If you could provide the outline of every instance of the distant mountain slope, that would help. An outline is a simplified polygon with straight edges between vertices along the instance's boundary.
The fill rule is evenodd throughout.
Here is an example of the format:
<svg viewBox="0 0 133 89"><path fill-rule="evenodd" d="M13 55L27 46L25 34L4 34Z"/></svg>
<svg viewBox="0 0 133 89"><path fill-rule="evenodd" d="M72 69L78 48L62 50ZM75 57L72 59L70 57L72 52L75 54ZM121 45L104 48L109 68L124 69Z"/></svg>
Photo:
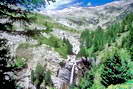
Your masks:
<svg viewBox="0 0 133 89"><path fill-rule="evenodd" d="M133 12L133 0L119 0L121 1L117 1L100 6L94 7L73 7L62 10L50 11L41 11L41 13L42 13L49 16L55 20L59 23L60 23L67 26L72 27L79 30L88 29L94 29L99 26L103 27L104 28L106 27L118 19L120 19L128 13L131 12Z"/></svg>

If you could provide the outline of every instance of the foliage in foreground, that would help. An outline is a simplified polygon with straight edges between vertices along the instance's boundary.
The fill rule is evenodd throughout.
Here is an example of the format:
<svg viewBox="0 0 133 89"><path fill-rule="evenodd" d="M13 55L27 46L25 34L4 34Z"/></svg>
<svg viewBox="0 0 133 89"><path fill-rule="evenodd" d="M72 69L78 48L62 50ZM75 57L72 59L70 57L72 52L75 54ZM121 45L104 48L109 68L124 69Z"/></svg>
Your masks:
<svg viewBox="0 0 133 89"><path fill-rule="evenodd" d="M103 85L107 87L112 84L114 85L123 83L132 78L133 75L130 73L130 68L132 68L130 63L131 63L130 57L127 56L129 55L123 55L125 54L120 55L120 53L116 52L115 53L113 56L108 57L108 59L106 59L106 63L105 61L103 71L101 75L102 79L102 81L101 81Z"/></svg>
<svg viewBox="0 0 133 89"><path fill-rule="evenodd" d="M11 66L13 64L14 60L11 56L9 49L9 46L7 44L7 40L3 39L0 39L0 88L3 89L16 89L16 83L15 85L16 82L14 78L9 74L7 74L15 71L15 68Z"/></svg>

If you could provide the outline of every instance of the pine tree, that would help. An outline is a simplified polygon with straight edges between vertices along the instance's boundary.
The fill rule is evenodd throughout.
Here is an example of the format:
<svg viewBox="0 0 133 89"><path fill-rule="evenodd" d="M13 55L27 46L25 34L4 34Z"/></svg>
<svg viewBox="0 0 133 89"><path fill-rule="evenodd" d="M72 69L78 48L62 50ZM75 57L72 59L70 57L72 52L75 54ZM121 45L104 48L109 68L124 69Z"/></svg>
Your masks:
<svg viewBox="0 0 133 89"><path fill-rule="evenodd" d="M128 48L130 52L132 60L133 60L133 26L132 25L128 25L130 26L128 27L130 32L128 36L129 36L128 41L128 46L129 44Z"/></svg>
<svg viewBox="0 0 133 89"><path fill-rule="evenodd" d="M1 3L3 2L0 2L0 21L1 19L0 26L0 30L7 31L11 31L12 27L13 27L13 23L17 22L21 22L22 24L26 26L26 25L30 23L30 20L27 16L28 13L29 15L28 11L24 10L21 9L16 6L17 5L7 3L5 2Z"/></svg>
<svg viewBox="0 0 133 89"><path fill-rule="evenodd" d="M70 54L74 53L72 51L73 46L72 48L72 46L68 39L63 38L63 42L66 44L68 49L67 48L67 53Z"/></svg>
<svg viewBox="0 0 133 89"><path fill-rule="evenodd" d="M40 64L38 64L35 71L33 70L32 69L31 75L32 83L37 86L35 87L38 89L40 89L40 86L43 82L45 87L48 86L52 86L53 84L51 78L51 73L48 69L48 72L45 67L44 67Z"/></svg>
<svg viewBox="0 0 133 89"><path fill-rule="evenodd" d="M16 89L15 80L15 78L14 80L10 74L14 72L16 68L11 66L14 62L14 60L11 56L10 54L9 47L7 44L7 40L3 39L0 39L0 89Z"/></svg>
<svg viewBox="0 0 133 89"><path fill-rule="evenodd" d="M36 9L42 5L46 6L45 5L46 1L44 0L0 0L0 21L1 19L0 26L0 30L9 31L12 29L13 25L13 23L18 22L23 23L21 24L25 26L29 25L30 22L31 24L31 18L28 18L28 14L30 14L31 9L30 11L28 10L30 7L34 9ZM23 6L27 8L24 10L23 10L20 8L18 8L18 4ZM47 0L47 2L55 2L55 0Z"/></svg>
<svg viewBox="0 0 133 89"><path fill-rule="evenodd" d="M43 81L45 74L45 68L41 66L43 65L39 64L38 64L35 71L35 76L36 80L35 83L37 89L40 89L40 86Z"/></svg>
<svg viewBox="0 0 133 89"><path fill-rule="evenodd" d="M44 79L45 85L46 86L53 86L53 83L51 77L51 71L49 70L47 71L46 71Z"/></svg>
<svg viewBox="0 0 133 89"><path fill-rule="evenodd" d="M40 6L45 7L46 3L50 4L50 2L55 2L55 0L0 0L0 2L5 3L16 5L20 4L18 5L23 6L27 9L30 10L41 8L39 7L42 7Z"/></svg>
<svg viewBox="0 0 133 89"><path fill-rule="evenodd" d="M129 78L130 80L131 75L128 73L129 69L128 61L126 60L121 60L121 58L118 54L117 51L113 56L109 57L105 63L104 64L103 74L102 72L101 76L102 80L101 83L105 86L107 87L108 86L112 84L116 85L114 84L120 84L126 82Z"/></svg>

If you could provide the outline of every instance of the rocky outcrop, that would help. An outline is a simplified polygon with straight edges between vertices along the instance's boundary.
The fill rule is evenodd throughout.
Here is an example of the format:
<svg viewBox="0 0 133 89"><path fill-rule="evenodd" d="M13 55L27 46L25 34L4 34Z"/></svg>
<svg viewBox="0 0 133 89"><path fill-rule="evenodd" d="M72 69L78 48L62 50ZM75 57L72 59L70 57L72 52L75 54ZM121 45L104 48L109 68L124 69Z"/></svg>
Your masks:
<svg viewBox="0 0 133 89"><path fill-rule="evenodd" d="M37 43L36 41L25 36L21 35L15 35L11 34L4 32L6 33L0 33L1 38L5 38L9 40L9 43L12 50L11 52L14 55L20 56L28 59L27 64L28 64L26 68L25 68L20 71L19 70L16 77L18 81L19 80L17 84L21 87L25 89L32 88L30 89L34 89L35 87L31 82L31 70L34 70L36 66L38 63L42 65L46 65L47 70L50 70L52 73L52 80L54 84L55 87L59 88L63 83L68 84L69 84L70 80L71 68L72 65L70 63L68 64L63 68L61 68L59 64L64 60L69 61L75 58L75 57L68 56L68 60L64 59L52 48L47 45L43 44L44 45L30 47L26 48L24 48L20 46L19 45L26 42L27 43L34 45L38 44ZM60 32L62 33L61 34L56 33L55 35L58 35L61 39L62 35L64 38L64 36L69 39L72 43L72 44L76 44L75 41L79 42L78 39L75 38L80 36L73 34L70 35L69 33L63 31L57 31L60 33ZM59 74L57 77L57 73L59 69ZM63 34L62 32L64 32L65 35L63 36ZM71 40L69 37L71 36L72 38Z"/></svg>
<svg viewBox="0 0 133 89"><path fill-rule="evenodd" d="M28 42L30 44L37 44L37 41L36 41L31 38L27 37L23 35L19 35L15 34L16 35L5 32L0 32L0 38L3 38L8 40L8 43L11 49L11 51L12 55L16 55L16 50L18 46L22 43Z"/></svg>
<svg viewBox="0 0 133 89"><path fill-rule="evenodd" d="M12 56L16 56L16 51L18 46L22 43L28 42L30 44L34 44L38 43L34 40L23 35L17 35L16 33L16 35L5 32L0 32L0 38L7 39L8 40L8 44L10 48L11 54ZM17 81L17 83L18 89L24 88L22 89L28 89L29 87L29 86L33 88L31 89L36 89L32 87L34 87L31 83L30 77L31 73L30 75L30 69L26 68L22 69L21 71L21 69L18 71L16 71L14 76L13 76Z"/></svg>

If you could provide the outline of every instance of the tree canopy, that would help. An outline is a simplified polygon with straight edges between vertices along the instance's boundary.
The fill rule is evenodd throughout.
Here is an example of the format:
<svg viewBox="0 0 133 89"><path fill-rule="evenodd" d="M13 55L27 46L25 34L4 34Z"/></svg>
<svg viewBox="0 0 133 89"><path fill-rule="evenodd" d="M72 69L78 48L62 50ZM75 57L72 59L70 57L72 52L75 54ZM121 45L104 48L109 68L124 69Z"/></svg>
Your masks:
<svg viewBox="0 0 133 89"><path fill-rule="evenodd" d="M50 4L50 2L55 2L55 0L1 0L0 2L3 3L9 4L18 5L26 7L26 9L27 9L31 10L40 8L41 6L45 7L46 3Z"/></svg>

